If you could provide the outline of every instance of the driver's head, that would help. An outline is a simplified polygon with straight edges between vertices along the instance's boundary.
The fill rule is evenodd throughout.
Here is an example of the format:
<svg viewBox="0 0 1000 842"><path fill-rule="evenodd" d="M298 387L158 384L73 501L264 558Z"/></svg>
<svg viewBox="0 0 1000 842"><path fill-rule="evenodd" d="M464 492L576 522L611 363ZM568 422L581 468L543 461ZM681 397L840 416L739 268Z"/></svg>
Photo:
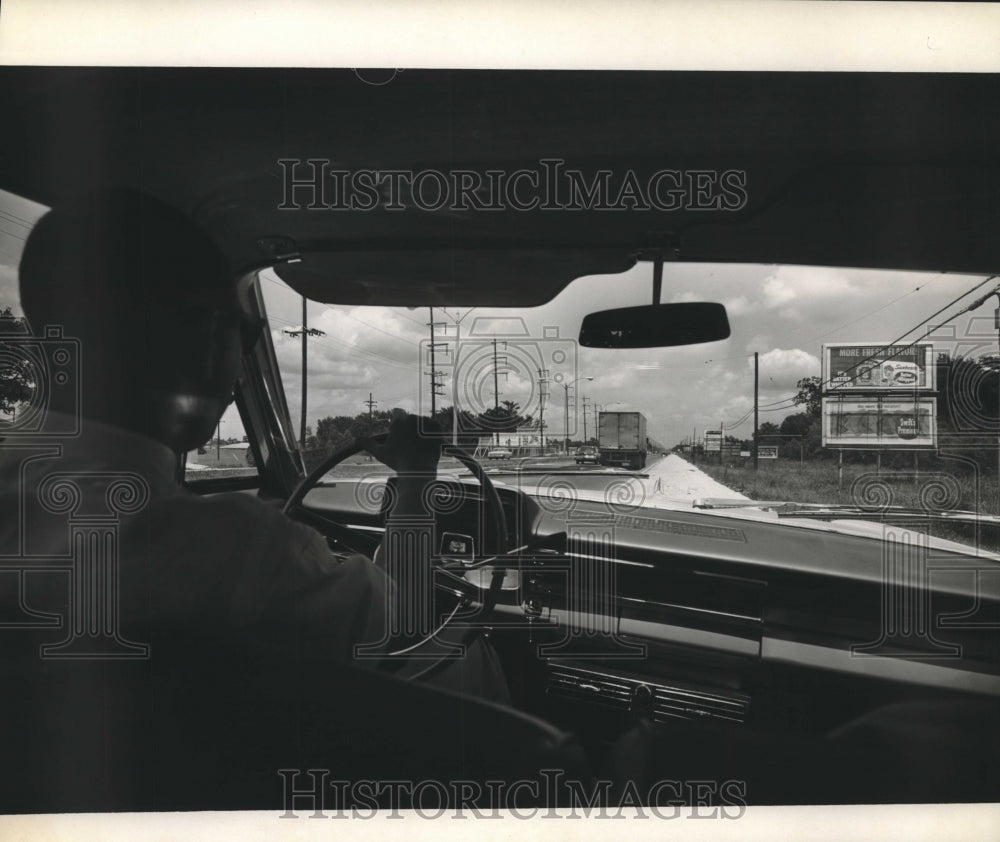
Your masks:
<svg viewBox="0 0 1000 842"><path fill-rule="evenodd" d="M38 222L27 241L20 266L20 295L23 309L36 334L46 326L62 326L64 335L81 339L83 415L144 433L182 453L208 441L230 399L239 368L241 319L233 276L225 258L207 234L182 213L149 196L126 190L103 190L58 205Z"/></svg>

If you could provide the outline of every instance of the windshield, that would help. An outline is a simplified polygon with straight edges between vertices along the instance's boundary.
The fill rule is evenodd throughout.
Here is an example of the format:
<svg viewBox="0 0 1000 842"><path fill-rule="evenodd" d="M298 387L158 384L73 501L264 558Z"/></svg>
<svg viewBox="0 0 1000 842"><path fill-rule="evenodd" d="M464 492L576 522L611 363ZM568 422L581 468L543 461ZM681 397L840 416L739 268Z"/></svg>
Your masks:
<svg viewBox="0 0 1000 842"><path fill-rule="evenodd" d="M363 307L307 302L304 334L302 299L269 270L260 275L292 421L304 440L307 465L356 436L383 431L395 412L430 416L501 481L539 488L558 476L582 493L604 489L610 476L629 475L640 505L667 508L721 500L771 503L785 501L839 507L832 525L899 512L936 518L918 526L939 537L989 548L998 546L988 517L998 512L998 334L993 315L995 299L969 310L998 285L988 277L791 266L687 264L667 266L662 302L717 301L726 305L733 333L725 341L680 347L618 350L579 347L575 337L587 312L650 302L652 265L641 263L623 275L581 277L544 306L525 309L450 307ZM330 478L381 474L382 467L360 454L335 469ZM463 473L457 461L445 459L441 472ZM575 460L591 446L596 461ZM958 516L962 511L980 516L978 525ZM787 516L790 508L766 507Z"/></svg>

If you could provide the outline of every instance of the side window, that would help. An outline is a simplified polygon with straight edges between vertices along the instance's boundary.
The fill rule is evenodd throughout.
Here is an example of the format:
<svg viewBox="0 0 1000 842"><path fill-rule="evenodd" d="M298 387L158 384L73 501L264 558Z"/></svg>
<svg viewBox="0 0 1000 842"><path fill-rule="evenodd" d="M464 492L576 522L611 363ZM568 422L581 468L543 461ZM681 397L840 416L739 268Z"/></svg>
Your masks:
<svg viewBox="0 0 1000 842"><path fill-rule="evenodd" d="M185 462L185 484L195 485L201 481L237 477L256 476L259 472L241 419L234 405L227 410L212 439L200 448L187 452Z"/></svg>
<svg viewBox="0 0 1000 842"><path fill-rule="evenodd" d="M237 480L242 487L257 487L271 494L286 495L303 474L272 344L272 333L259 278L254 272L239 280L239 294L243 306L253 324L252 351L244 356L236 400L227 410L211 439L204 446L186 454L184 483L197 492L199 485L207 491L224 486L229 480Z"/></svg>
<svg viewBox="0 0 1000 842"><path fill-rule="evenodd" d="M0 340L16 336L15 343L30 331L22 312L19 295L19 266L25 243L36 222L48 210L45 206L4 190L0 190ZM39 372L30 357L24 355L19 344L5 345L0 341L0 441L5 431L17 430L28 431L35 429L32 419L45 418L46 392L38 387L37 376Z"/></svg>

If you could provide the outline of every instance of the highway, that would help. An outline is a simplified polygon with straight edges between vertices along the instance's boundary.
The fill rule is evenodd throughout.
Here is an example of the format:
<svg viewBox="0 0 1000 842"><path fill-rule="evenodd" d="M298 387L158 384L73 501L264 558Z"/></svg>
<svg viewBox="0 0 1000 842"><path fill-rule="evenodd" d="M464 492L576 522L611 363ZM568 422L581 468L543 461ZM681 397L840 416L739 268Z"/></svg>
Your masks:
<svg viewBox="0 0 1000 842"><path fill-rule="evenodd" d="M591 465L576 465L571 457L530 457L499 466L495 463L483 465L494 483L532 490L556 492L557 487L580 495L581 499L592 499L666 508L690 507L692 500L704 497L746 499L743 495L720 484L679 456L671 454L650 458L645 469L637 473Z"/></svg>
<svg viewBox="0 0 1000 842"><path fill-rule="evenodd" d="M572 456L524 457L501 461L482 460L481 464L495 484L531 491L545 491L575 494L581 498L667 508L689 507L693 500L704 497L745 499L741 494L722 485L679 456L671 454L662 456L650 456L647 466L638 472L592 465L577 465ZM356 455L335 468L329 477L383 477L392 473L388 468L364 455ZM217 468L200 465L189 465L189 480L203 479L209 476L249 475L256 471L248 466ZM467 470L453 458L443 457L438 468L441 476L456 476L467 474Z"/></svg>

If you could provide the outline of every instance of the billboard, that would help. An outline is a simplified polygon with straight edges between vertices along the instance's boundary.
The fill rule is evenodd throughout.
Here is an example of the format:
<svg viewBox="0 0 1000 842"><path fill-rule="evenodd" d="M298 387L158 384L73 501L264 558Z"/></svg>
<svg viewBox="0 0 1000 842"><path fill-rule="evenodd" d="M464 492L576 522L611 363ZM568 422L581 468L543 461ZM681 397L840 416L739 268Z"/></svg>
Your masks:
<svg viewBox="0 0 1000 842"><path fill-rule="evenodd" d="M837 398L826 398L823 402L822 435L824 447L916 449L930 449L936 447L936 399L931 397L917 397L902 399L892 396L866 397L862 395L845 395Z"/></svg>
<svg viewBox="0 0 1000 842"><path fill-rule="evenodd" d="M721 430L717 431L706 431L704 449L708 452L721 452L722 446L723 435Z"/></svg>
<svg viewBox="0 0 1000 842"><path fill-rule="evenodd" d="M758 459L778 459L778 446L767 446L759 445L757 451Z"/></svg>
<svg viewBox="0 0 1000 842"><path fill-rule="evenodd" d="M834 344L824 345L822 379L824 392L831 393L861 391L890 391L935 390L934 343L923 342L909 345L885 345L876 343Z"/></svg>

